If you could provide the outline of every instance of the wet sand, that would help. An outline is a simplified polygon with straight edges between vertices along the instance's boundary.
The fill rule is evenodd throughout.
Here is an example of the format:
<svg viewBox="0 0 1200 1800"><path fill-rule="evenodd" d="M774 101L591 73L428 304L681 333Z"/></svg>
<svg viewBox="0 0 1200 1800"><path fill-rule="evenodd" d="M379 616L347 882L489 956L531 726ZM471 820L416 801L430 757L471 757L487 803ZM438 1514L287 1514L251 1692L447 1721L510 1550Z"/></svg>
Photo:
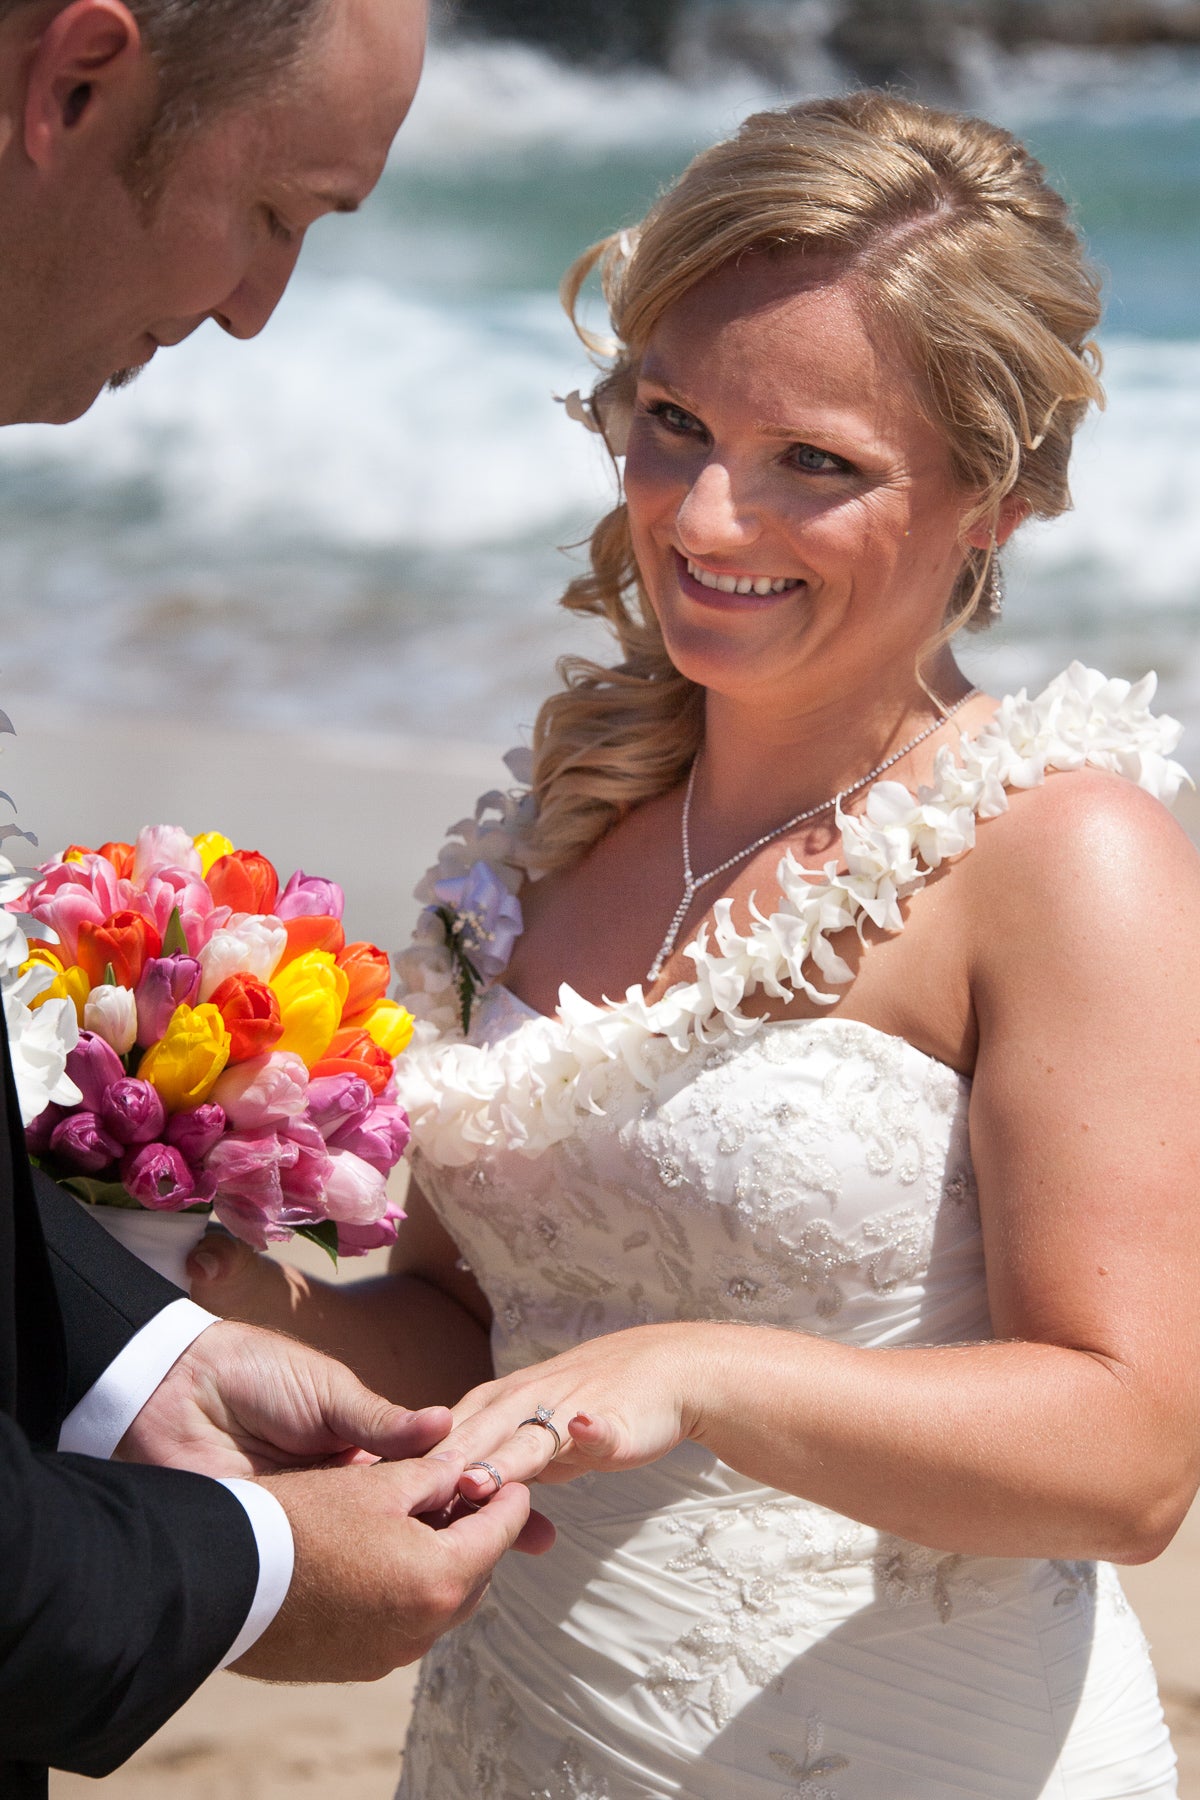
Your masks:
<svg viewBox="0 0 1200 1800"><path fill-rule="evenodd" d="M0 785L15 797L21 823L39 833L43 856L71 842L131 836L141 824L172 820L192 831L221 828L241 847L262 849L288 874L295 865L341 880L346 889L349 934L393 947L402 942L414 911L410 891L452 822L470 811L478 793L507 779L496 751L477 745L314 731L311 737L230 730L190 716L182 695L178 720L145 725L14 708L19 737L4 741ZM51 1777L51 1799L189 1800L387 1800L395 1785L414 1672L401 1670L380 1684L289 1689L217 1675L124 1768L100 1784L61 1773ZM1200 1798L1200 1504L1166 1555L1150 1566L1123 1571L1124 1584L1149 1636L1180 1759L1182 1800ZM1200 842L1200 803L1186 795L1179 816ZM347 1269L354 1276L367 1272L376 1259L363 1259Z"/></svg>

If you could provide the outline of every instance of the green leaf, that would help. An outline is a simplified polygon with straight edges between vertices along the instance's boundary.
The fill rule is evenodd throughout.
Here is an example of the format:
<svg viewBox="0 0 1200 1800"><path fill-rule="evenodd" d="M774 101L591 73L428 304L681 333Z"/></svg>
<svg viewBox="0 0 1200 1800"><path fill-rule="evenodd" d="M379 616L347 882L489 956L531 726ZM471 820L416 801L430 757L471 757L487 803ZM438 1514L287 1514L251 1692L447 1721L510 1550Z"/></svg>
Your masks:
<svg viewBox="0 0 1200 1800"><path fill-rule="evenodd" d="M321 1247L330 1258L336 1269L339 1260L337 1227L335 1221L327 1220L316 1224L302 1226L295 1228L294 1235L305 1238Z"/></svg>
<svg viewBox="0 0 1200 1800"><path fill-rule="evenodd" d="M127 1210L144 1210L120 1183L101 1181L87 1176L76 1176L61 1181L60 1185L90 1205L115 1207Z"/></svg>
<svg viewBox="0 0 1200 1800"><path fill-rule="evenodd" d="M118 985L115 968L112 962L108 961L105 966L103 981L106 986L114 987Z"/></svg>
<svg viewBox="0 0 1200 1800"><path fill-rule="evenodd" d="M189 954L189 948L182 924L179 909L177 905L172 911L163 939L162 952L163 957Z"/></svg>

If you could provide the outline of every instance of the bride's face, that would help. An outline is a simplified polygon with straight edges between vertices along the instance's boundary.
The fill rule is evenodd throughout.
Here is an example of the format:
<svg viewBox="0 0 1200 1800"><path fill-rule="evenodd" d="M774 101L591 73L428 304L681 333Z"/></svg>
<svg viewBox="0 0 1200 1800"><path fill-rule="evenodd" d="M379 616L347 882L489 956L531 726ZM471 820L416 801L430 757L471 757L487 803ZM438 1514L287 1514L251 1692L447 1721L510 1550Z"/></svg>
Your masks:
<svg viewBox="0 0 1200 1800"><path fill-rule="evenodd" d="M925 417L910 375L864 322L850 281L795 257L752 256L713 275L681 299L659 322L642 358L624 476L632 540L643 580L675 665L712 692L788 714L911 680L918 655L938 630L966 550L961 525L971 499L954 480L946 442Z"/></svg>

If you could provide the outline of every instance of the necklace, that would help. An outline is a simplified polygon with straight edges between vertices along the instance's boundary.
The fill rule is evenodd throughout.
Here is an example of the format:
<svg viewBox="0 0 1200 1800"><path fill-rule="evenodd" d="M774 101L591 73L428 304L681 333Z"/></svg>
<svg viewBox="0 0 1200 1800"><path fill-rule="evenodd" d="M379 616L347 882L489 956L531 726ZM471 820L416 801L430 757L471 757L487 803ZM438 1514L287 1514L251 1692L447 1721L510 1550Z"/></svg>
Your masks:
<svg viewBox="0 0 1200 1800"><path fill-rule="evenodd" d="M799 813L759 837L705 873L696 876L692 870L690 844L690 817L698 759L694 759L689 773L682 814L681 836L684 883L682 895L663 942L644 980L648 984L656 980L675 946L680 929L697 892L717 877L779 836L835 807L840 801L864 788L935 732L956 712L980 691L973 687L957 702L911 740L852 784L822 802Z"/></svg>

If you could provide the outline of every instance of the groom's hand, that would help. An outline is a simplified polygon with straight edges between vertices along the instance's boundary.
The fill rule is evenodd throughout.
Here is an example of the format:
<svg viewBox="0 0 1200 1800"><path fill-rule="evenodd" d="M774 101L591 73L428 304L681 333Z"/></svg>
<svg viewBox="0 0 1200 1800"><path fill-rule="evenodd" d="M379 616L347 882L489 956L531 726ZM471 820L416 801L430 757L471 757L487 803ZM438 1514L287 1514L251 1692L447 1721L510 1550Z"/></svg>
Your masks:
<svg viewBox="0 0 1200 1800"><path fill-rule="evenodd" d="M178 1360L125 1433L116 1453L120 1459L182 1468L218 1477L252 1476L328 1463L402 1459L421 1456L445 1438L452 1422L448 1409L439 1406L412 1413L375 1395L338 1362L298 1342L250 1325L223 1321L207 1328Z"/></svg>
<svg viewBox="0 0 1200 1800"><path fill-rule="evenodd" d="M513 1546L538 1553L553 1542L553 1528L531 1511L528 1489L511 1483L482 1508L437 1530L426 1519L452 1515L462 1459L436 1456L417 1461L279 1475L263 1482L288 1512L296 1550L295 1575L282 1609L257 1643L233 1667L236 1672L266 1680L298 1682L372 1681L421 1657L440 1635L470 1615L484 1595L495 1563Z"/></svg>

